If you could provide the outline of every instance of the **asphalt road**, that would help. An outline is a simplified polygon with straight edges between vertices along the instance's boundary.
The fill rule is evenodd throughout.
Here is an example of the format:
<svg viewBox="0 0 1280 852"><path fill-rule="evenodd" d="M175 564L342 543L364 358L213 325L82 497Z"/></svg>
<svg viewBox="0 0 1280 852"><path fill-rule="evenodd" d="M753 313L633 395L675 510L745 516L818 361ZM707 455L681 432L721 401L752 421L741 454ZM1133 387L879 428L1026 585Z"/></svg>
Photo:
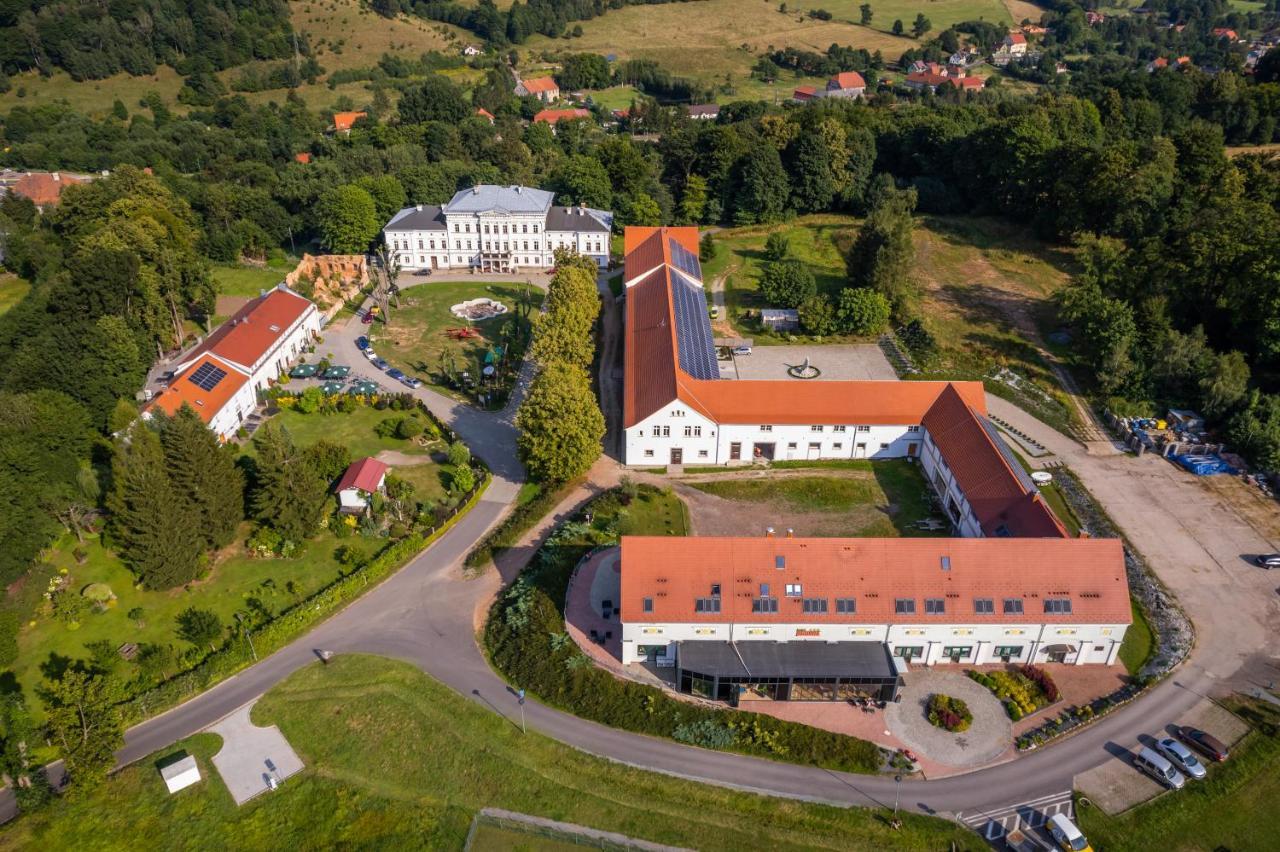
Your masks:
<svg viewBox="0 0 1280 852"><path fill-rule="evenodd" d="M258 696L302 666L318 664L317 650L378 654L408 661L462 694L519 724L519 710L513 690L491 670L476 643L476 611L495 594L500 580L494 572L466 581L457 567L474 541L502 516L515 497L521 476L509 412L485 414L421 388L417 394L458 432L493 469L496 477L482 500L467 516L401 571L296 642L179 707L130 729L118 758L122 766L199 731ZM1216 647L1201 647L1177 674L1135 702L1062 743L1003 764L940 780L903 782L900 789L903 809L947 816L962 814L969 823L979 814L1000 812L1007 805L1069 790L1076 774L1111 760L1138 737L1178 718L1215 687L1222 674L1202 667L1197 660L1213 660L1231 649L1229 635L1219 634ZM584 751L626 764L696 780L794 798L865 806L893 806L896 785L891 778L860 776L694 748L598 725L530 701L525 705L528 727ZM356 351L353 343L364 327L354 322L328 329L321 350L373 377L376 373Z"/></svg>

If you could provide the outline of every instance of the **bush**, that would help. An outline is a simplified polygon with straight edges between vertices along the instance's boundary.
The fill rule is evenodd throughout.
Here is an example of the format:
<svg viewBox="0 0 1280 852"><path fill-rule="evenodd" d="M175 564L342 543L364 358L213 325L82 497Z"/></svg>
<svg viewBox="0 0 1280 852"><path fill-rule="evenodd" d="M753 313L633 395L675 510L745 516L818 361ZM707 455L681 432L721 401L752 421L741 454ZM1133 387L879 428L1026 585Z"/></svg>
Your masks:
<svg viewBox="0 0 1280 852"><path fill-rule="evenodd" d="M927 705L927 713L930 723L953 733L963 732L969 728L973 717L965 702L960 699L942 694L936 693L930 696Z"/></svg>
<svg viewBox="0 0 1280 852"><path fill-rule="evenodd" d="M18 634L21 623L21 617L19 613L11 610L0 611L0 667L6 667L12 665L18 657Z"/></svg>
<svg viewBox="0 0 1280 852"><path fill-rule="evenodd" d="M710 719L703 719L696 722L677 726L671 736L678 741L710 749L729 749L737 740L733 729Z"/></svg>
<svg viewBox="0 0 1280 852"><path fill-rule="evenodd" d="M400 439L407 440L421 435L424 431L421 423L417 418L411 417L403 417L397 424L395 428L395 436Z"/></svg>
<svg viewBox="0 0 1280 852"><path fill-rule="evenodd" d="M1002 701L1011 719L1016 721L1058 700L1059 690L1045 671L1034 666L1024 665L1013 671L996 671L988 674L969 671L969 677L984 686Z"/></svg>
<svg viewBox="0 0 1280 852"><path fill-rule="evenodd" d="M1019 673L1034 683L1043 693L1049 705L1060 699L1060 691L1048 673L1041 668L1030 664L1019 667Z"/></svg>

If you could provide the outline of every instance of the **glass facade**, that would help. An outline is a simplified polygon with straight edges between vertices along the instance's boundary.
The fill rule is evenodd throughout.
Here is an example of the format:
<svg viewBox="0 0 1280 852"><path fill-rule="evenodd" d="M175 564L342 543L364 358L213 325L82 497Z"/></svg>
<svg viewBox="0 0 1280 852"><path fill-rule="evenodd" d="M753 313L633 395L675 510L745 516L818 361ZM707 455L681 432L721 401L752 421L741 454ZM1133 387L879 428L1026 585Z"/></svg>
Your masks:
<svg viewBox="0 0 1280 852"><path fill-rule="evenodd" d="M780 678L741 677L708 675L681 669L679 680L681 692L705 698L712 698L735 705L742 701L759 700L788 701L843 701L865 698L886 701L895 700L899 683L898 677L870 678L842 677L820 678L810 677Z"/></svg>

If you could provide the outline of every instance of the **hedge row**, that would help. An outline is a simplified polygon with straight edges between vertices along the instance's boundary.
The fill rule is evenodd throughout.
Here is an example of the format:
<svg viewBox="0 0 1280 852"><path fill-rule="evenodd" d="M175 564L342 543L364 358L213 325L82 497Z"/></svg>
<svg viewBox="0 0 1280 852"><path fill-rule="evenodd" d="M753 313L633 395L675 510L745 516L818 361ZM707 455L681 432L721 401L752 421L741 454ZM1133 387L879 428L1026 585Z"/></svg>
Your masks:
<svg viewBox="0 0 1280 852"><path fill-rule="evenodd" d="M657 688L618 678L595 666L567 635L561 612L555 603L576 563L591 550L590 545L564 544L554 535L512 586L494 604L485 628L485 644L493 665L511 681L548 704L584 718L629 731L670 738L706 747L857 773L875 773L883 766L881 749L867 741L757 714L701 705L674 698Z"/></svg>
<svg viewBox="0 0 1280 852"><path fill-rule="evenodd" d="M389 546L363 567L338 579L282 613L270 622L250 632L258 657L263 658L277 651L396 571L410 559L441 536L477 503L489 482L489 477L485 476L453 516L428 535L415 533ZM254 660L251 649L243 637L235 637L194 667L123 703L120 708L126 725L132 725L174 706L253 664Z"/></svg>
<svg viewBox="0 0 1280 852"><path fill-rule="evenodd" d="M521 505L517 505L505 519L470 550L465 560L465 566L472 569L484 567L494 558L496 553L514 546L522 535L555 507L574 485L568 485L555 488L544 488L532 499Z"/></svg>

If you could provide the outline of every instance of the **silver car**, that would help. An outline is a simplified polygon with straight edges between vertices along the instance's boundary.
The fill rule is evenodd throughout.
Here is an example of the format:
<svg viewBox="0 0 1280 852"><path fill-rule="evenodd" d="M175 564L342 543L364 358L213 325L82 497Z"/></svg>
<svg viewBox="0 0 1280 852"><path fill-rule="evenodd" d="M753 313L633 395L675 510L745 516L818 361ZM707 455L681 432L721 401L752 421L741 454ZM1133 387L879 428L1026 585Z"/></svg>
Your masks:
<svg viewBox="0 0 1280 852"><path fill-rule="evenodd" d="M1158 751L1172 763L1176 769L1193 779L1200 780L1206 777L1206 770L1204 766L1188 748L1180 742L1171 738L1163 738L1156 743Z"/></svg>

